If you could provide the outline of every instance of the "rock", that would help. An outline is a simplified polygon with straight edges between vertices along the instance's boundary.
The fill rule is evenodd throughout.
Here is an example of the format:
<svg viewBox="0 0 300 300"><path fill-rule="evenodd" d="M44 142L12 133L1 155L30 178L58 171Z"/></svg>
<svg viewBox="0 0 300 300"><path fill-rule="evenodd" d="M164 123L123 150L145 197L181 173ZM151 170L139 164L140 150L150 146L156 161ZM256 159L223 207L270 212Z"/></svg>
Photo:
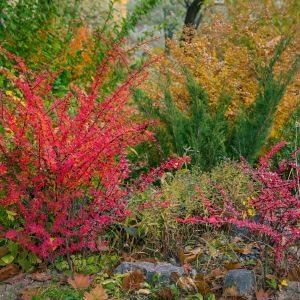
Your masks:
<svg viewBox="0 0 300 300"><path fill-rule="evenodd" d="M288 286L281 291L278 296L278 300L299 300L300 298L300 282L293 281L289 281L288 284Z"/></svg>
<svg viewBox="0 0 300 300"><path fill-rule="evenodd" d="M127 273L134 270L139 270L143 271L146 277L146 281L149 283L171 283L171 273L177 273L181 277L184 273L184 268L176 266L166 262L159 262L155 263L139 261L140 262L122 262L114 271L115 274L122 274Z"/></svg>
<svg viewBox="0 0 300 300"><path fill-rule="evenodd" d="M230 271L226 273L224 280L223 291L223 296L226 297L234 296L237 297L246 297L250 299L252 294L253 294L256 289L256 281L254 272L246 269L236 269Z"/></svg>

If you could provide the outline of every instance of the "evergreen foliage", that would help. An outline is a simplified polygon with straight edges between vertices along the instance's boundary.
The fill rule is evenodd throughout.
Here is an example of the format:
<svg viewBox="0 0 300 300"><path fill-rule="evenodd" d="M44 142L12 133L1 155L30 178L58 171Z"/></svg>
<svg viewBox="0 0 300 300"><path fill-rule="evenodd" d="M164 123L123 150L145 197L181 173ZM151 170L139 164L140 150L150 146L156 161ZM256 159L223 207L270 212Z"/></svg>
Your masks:
<svg viewBox="0 0 300 300"><path fill-rule="evenodd" d="M289 44L289 39L282 38L276 47L274 55L268 65L259 69L259 89L256 100L250 107L241 112L237 119L233 136L230 147L231 147L236 155L241 155L248 159L252 163L257 157L266 143L273 124L275 114L279 104L285 93L287 88L293 79L295 74L298 69L300 60L300 55L296 56L290 68L287 72L280 74L279 78L276 78L274 74L274 69L282 54Z"/></svg>
<svg viewBox="0 0 300 300"><path fill-rule="evenodd" d="M174 102L171 95L168 90L165 90L162 108L154 107L150 98L144 95L140 92L135 94L135 99L141 111L150 118L158 118L164 126L157 129L157 140L162 147L163 153L167 156L170 152L174 151L180 155L189 154L192 158L192 162L200 167L204 170L210 170L225 154L225 145L228 123L225 116L225 113L230 97L224 96L214 110L210 108L207 94L203 88L199 85L189 76L187 76L187 84L190 96L190 111L186 112L179 109ZM173 145L170 150L169 144Z"/></svg>
<svg viewBox="0 0 300 300"><path fill-rule="evenodd" d="M256 160L258 156L267 144L270 132L273 125L274 117L279 104L295 75L299 65L299 56L295 57L288 71L276 77L274 68L289 44L289 39L284 38L278 43L271 61L265 66L257 66L259 85L256 99L250 107L243 107L233 123L225 116L231 97L226 94L222 95L215 105L211 105L206 91L191 76L187 75L187 86L189 94L189 103L187 111L180 110L173 100L169 88L164 88L164 96L160 107L155 106L151 98L140 92L135 94L135 99L141 111L146 117L159 119L161 124L156 132L157 139L162 148L164 155L168 155L173 151L180 155L187 154L192 157L192 162L203 170L209 170L225 157L236 159L243 156L252 163Z"/></svg>

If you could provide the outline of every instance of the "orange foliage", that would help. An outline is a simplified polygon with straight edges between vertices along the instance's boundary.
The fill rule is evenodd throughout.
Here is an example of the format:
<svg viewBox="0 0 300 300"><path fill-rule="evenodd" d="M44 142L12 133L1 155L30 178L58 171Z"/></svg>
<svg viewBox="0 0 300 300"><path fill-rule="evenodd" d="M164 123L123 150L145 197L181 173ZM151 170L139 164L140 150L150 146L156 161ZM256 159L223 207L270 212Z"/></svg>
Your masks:
<svg viewBox="0 0 300 300"><path fill-rule="evenodd" d="M233 6L228 5L229 16L213 15L209 16L206 21L201 24L199 33L194 33L192 41L173 40L169 42L170 53L164 57L158 66L160 83L168 75L171 83L170 88L174 99L180 109L185 109L188 105L189 98L185 82L186 78L182 70L182 66L186 67L206 90L212 104L216 103L221 95L227 92L232 95L232 102L228 111L228 116L234 117L241 105L249 105L255 100L259 87L257 65L266 65L272 56L276 45L285 34L293 34L293 40L283 54L282 60L277 65L275 71L276 76L290 67L290 60L299 54L300 40L300 30L299 26L300 14L300 6L296 0L285 1L281 7L276 7L273 1L266 1L256 0L254 1L239 1ZM278 110L272 135L276 134L275 130L285 123L289 115L300 103L300 73L298 72L293 82L289 87L282 101ZM161 95L152 83L148 82L146 87L158 102Z"/></svg>
<svg viewBox="0 0 300 300"><path fill-rule="evenodd" d="M69 46L70 48L70 52L71 56L75 56L78 50L82 51L82 62L74 67L74 72L79 75L79 76L83 74L85 65L91 63L92 61L92 57L94 45L91 32L85 26L81 26L77 31Z"/></svg>
<svg viewBox="0 0 300 300"><path fill-rule="evenodd" d="M51 42L51 48L56 50L57 54L52 57L47 57L46 45L50 43L47 38L48 34L55 36L55 32L50 29L42 30L38 31L39 39L44 42L41 42L35 54L34 52L30 60L37 66L43 65L48 67L48 65L55 69L63 64L68 64L64 69L71 71L72 79L77 79L85 74L85 70L87 65L92 63L92 57L94 49L94 44L92 32L85 25L81 25L83 26L77 28L73 28L73 37L68 43L61 45L62 40L66 39L66 32L60 32L60 36L55 38ZM69 58L75 59L77 55L78 51L81 51L81 57L73 64L68 62Z"/></svg>

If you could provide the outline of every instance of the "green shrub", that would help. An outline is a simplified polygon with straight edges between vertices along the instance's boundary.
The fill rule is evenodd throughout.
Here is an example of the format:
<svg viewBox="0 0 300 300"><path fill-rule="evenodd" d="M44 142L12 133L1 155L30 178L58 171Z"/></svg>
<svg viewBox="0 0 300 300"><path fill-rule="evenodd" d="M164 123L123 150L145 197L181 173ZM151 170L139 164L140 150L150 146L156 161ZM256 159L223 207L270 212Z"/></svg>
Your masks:
<svg viewBox="0 0 300 300"><path fill-rule="evenodd" d="M249 162L254 163L268 142L269 134L273 125L274 117L279 104L299 68L300 56L295 57L288 71L275 77L274 69L284 51L289 44L289 39L283 38L277 45L272 58L268 64L257 67L259 86L256 99L253 104L248 107L242 107L237 117L233 121L226 117L226 113L230 100L230 96L226 94L222 95L215 105L210 104L206 91L187 74L187 86L189 94L189 105L186 111L179 109L172 98L169 88L172 83L167 81L161 103L155 104L151 97L140 91L135 94L135 101L145 118L154 118L159 120L159 126L155 128L157 141L161 146L164 156L174 152L180 155L187 154L192 157L192 163L205 171L210 170L226 157L238 160L243 155Z"/></svg>
<svg viewBox="0 0 300 300"><path fill-rule="evenodd" d="M153 187L140 194L136 195L130 199L129 206L134 212L126 226L133 226L142 238L142 245L152 249L161 250L163 254L174 254L180 244L184 244L189 239L199 238L199 231L203 230L201 226L190 224L182 224L177 222L177 218L181 217L185 218L194 215L205 215L207 212L199 197L200 191L212 202L222 206L224 201L220 195L220 187L224 190L231 202L238 206L242 205L243 201L248 198L255 188L254 184L250 179L241 169L238 163L231 161L225 161L208 172L203 172L195 167L191 170L184 169L180 170L174 175L170 173L164 173L161 179L161 188ZM141 207L146 207L140 211Z"/></svg>

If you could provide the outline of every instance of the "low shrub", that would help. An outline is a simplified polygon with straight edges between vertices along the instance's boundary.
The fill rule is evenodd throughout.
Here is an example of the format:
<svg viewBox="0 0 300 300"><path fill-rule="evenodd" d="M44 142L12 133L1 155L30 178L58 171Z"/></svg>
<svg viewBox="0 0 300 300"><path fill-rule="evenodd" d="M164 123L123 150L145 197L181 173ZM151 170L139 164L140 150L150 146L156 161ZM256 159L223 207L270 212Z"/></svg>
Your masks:
<svg viewBox="0 0 300 300"><path fill-rule="evenodd" d="M136 123L130 119L130 110L126 104L134 88L139 85L145 75L144 68L128 73L127 79L108 95L102 88L102 78L117 58L122 54L117 46L111 50L97 68L97 72L85 91L74 85L66 95L58 99L52 92L52 83L57 74L42 73L38 74L27 69L23 60L2 49L1 54L13 63L13 72L3 68L1 72L11 85L13 90L1 92L0 161L0 182L1 192L0 203L7 212L13 213L16 221L12 224L3 223L1 227L1 236L18 243L27 250L50 260L60 254L69 258L71 253L84 249L93 250L101 249L102 244L101 235L108 226L122 219L130 213L127 209L127 199L132 191L142 190L149 184L154 181L167 169L178 169L189 159L172 159L134 181L130 176L130 164L126 158L128 148L133 147L140 142L152 139L152 133L147 130L149 123Z"/></svg>
<svg viewBox="0 0 300 300"><path fill-rule="evenodd" d="M219 192L220 186L224 189L233 203L239 207L243 207L243 201L255 190L255 186L249 175L245 174L239 164L232 161L228 160L223 162L209 172L203 172L194 167L192 170L182 169L173 174L169 172L163 174L160 187L153 186L142 193L136 194L130 199L129 206L133 213L123 224L131 234L131 238L134 238L136 243L143 247L157 251L161 250L163 255L169 255L176 256L179 245L183 245L190 240L199 238L200 233L210 229L196 224L178 223L177 220L178 216L208 215L207 209L203 204L202 200L199 194L199 190L216 205L223 207L223 199Z"/></svg>
<svg viewBox="0 0 300 300"><path fill-rule="evenodd" d="M256 168L252 167L245 161L241 164L245 173L250 175L256 184L256 188L244 203L244 207L238 207L232 200L224 189L220 186L218 194L223 198L223 205L219 205L213 202L199 189L199 196L203 205L208 213L207 215L201 215L184 218L179 218L178 221L184 223L192 223L210 224L215 227L219 227L225 224L234 225L241 228L247 228L252 234L252 238L265 245L265 252L270 246L274 249L277 261L282 261L284 257L295 260L299 259L298 255L300 234L299 224L300 214L299 189L299 166L295 160L282 160L279 166L275 169L270 160L287 142L281 142L274 147L269 153L260 159L260 163ZM296 158L297 154L295 152L293 158Z"/></svg>

